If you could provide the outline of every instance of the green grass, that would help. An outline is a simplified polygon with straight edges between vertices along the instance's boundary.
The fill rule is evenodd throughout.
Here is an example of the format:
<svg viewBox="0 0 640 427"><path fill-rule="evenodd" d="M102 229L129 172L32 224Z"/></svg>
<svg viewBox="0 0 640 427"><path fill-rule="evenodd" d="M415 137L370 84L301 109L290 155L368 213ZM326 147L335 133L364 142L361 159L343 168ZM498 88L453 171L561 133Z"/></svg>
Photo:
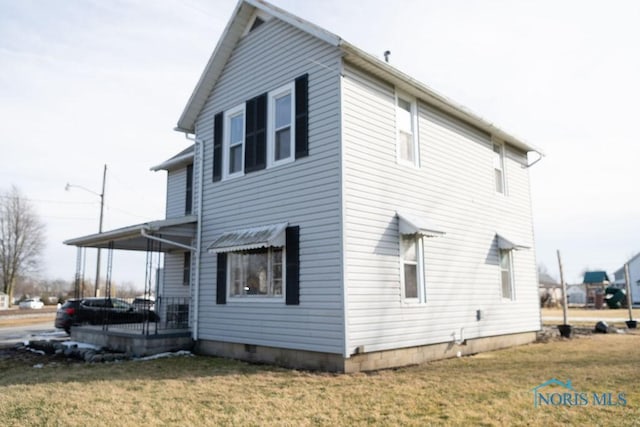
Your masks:
<svg viewBox="0 0 640 427"><path fill-rule="evenodd" d="M209 357L185 357L142 362L130 361L111 364L66 363L34 355L24 360L0 357L0 419L5 426L40 425L84 426L139 425L151 426L170 425L468 425L638 425L640 418L640 334L617 335L602 335L530 345L463 358L438 361L403 369L345 375L294 371ZM625 392L629 403L624 407L550 407L534 408L531 388L553 377L563 380L571 379L576 390L587 392ZM35 363L45 363L43 368L34 368Z"/></svg>

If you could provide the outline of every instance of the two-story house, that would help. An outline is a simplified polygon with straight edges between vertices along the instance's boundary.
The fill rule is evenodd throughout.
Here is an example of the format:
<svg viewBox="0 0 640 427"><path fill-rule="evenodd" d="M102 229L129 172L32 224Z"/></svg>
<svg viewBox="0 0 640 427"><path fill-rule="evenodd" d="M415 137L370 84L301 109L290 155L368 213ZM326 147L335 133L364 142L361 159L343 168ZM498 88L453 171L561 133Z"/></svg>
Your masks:
<svg viewBox="0 0 640 427"><path fill-rule="evenodd" d="M387 63L364 52L335 35L261 0L240 0L175 128L194 141L194 145L153 169L168 171L167 218L137 234L161 246L164 256L162 293L188 296L190 305L189 329L197 352L297 367L349 372L398 366L532 342L540 323L527 153L539 151L437 93ZM68 241L79 246L97 246L97 235ZM117 241L102 238L102 246L118 249ZM191 235L180 241L174 231L188 229Z"/></svg>

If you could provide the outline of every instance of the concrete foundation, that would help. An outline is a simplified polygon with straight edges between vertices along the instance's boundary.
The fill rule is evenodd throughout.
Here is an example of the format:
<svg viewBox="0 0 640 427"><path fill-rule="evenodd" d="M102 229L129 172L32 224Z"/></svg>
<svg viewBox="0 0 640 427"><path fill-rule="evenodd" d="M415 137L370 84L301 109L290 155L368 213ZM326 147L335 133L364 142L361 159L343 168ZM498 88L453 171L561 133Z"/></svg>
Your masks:
<svg viewBox="0 0 640 427"><path fill-rule="evenodd" d="M455 357L459 354L467 355L530 343L536 340L536 331L522 333L470 339L461 344L456 344L452 342L358 354L345 359L343 355L299 350L294 350L246 344L239 344L215 341L201 340L195 344L195 351L200 354L211 355L255 362L272 364L290 368L349 373L400 367L418 364L434 360Z"/></svg>
<svg viewBox="0 0 640 427"><path fill-rule="evenodd" d="M89 326L78 326L71 329L71 340L91 344L118 352L125 352L137 357L151 355L165 352L183 350L191 350L193 347L193 341L189 331L178 331L154 334L155 335L142 335L140 331L132 331L132 332L113 330L103 331L101 327Z"/></svg>

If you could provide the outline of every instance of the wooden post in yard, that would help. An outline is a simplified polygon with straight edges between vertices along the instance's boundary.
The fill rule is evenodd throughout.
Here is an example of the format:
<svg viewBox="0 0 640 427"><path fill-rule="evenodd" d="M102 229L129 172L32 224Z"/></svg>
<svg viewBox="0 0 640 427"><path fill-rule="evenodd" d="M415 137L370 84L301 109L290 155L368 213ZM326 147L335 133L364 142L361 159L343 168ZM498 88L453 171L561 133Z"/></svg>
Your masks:
<svg viewBox="0 0 640 427"><path fill-rule="evenodd" d="M559 267L561 284L562 288L563 308L563 324L566 325L568 324L567 313L567 297L566 284L564 278L563 271L563 267L561 259L560 251L557 249L557 255Z"/></svg>
<svg viewBox="0 0 640 427"><path fill-rule="evenodd" d="M626 289L627 295L627 301L629 316L629 320L632 321L633 319L632 303L631 290L630 280L629 267L627 262L624 266L625 278Z"/></svg>

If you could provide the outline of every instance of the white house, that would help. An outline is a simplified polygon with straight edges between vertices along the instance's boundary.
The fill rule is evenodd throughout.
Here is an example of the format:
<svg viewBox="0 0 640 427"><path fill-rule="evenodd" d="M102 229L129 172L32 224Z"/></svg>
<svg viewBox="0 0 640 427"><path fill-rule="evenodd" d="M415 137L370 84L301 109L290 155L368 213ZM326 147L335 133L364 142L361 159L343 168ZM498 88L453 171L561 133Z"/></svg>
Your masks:
<svg viewBox="0 0 640 427"><path fill-rule="evenodd" d="M260 0L240 0L175 128L194 141L194 145L152 169L168 171L166 219L66 241L71 245L146 250L164 252L162 293L189 299L189 329L197 352L297 367L349 372L397 366L531 342L540 326L537 274L534 252L527 153L539 151L339 37Z"/></svg>
<svg viewBox="0 0 640 427"><path fill-rule="evenodd" d="M640 304L640 252L626 262L629 267L629 275L632 304ZM624 267L624 265L614 273L614 281L615 285L624 289L626 285Z"/></svg>

